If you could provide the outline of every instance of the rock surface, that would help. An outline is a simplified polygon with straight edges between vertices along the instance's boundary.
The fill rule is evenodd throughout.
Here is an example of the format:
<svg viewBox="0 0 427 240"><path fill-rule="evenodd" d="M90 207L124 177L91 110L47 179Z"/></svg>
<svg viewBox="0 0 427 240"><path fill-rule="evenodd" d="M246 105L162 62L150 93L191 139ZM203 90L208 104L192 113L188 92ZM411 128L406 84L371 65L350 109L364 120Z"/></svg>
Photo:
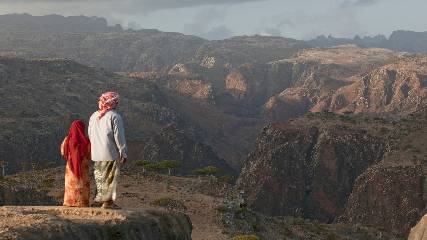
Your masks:
<svg viewBox="0 0 427 240"><path fill-rule="evenodd" d="M0 207L0 230L1 238L10 240L27 239L100 239L120 239L167 240L190 240L192 228L189 218L184 214L161 212L162 211L109 210L89 208L44 207L14 207Z"/></svg>
<svg viewBox="0 0 427 240"><path fill-rule="evenodd" d="M418 223L415 227L412 228L409 235L408 240L423 240L427 239L427 215L425 215Z"/></svg>
<svg viewBox="0 0 427 240"><path fill-rule="evenodd" d="M364 172L357 180L348 201L344 216L345 222L352 224L361 223L389 230L390 232L403 236L407 236L411 227L415 225L420 218L425 205L423 198L423 190L425 178L422 171L421 167L415 167L411 166L405 167L392 167L376 166Z"/></svg>
<svg viewBox="0 0 427 240"><path fill-rule="evenodd" d="M380 160L386 149L384 140L373 133L369 134L362 129L352 128L347 124L331 119L326 123L301 118L283 125L276 124L266 127L258 139L254 150L247 158L238 181L238 187L245 192L246 198L250 207L267 214L274 215L303 216L307 218L317 219L327 222L331 222L343 212L346 201L352 190L356 178L370 166Z"/></svg>

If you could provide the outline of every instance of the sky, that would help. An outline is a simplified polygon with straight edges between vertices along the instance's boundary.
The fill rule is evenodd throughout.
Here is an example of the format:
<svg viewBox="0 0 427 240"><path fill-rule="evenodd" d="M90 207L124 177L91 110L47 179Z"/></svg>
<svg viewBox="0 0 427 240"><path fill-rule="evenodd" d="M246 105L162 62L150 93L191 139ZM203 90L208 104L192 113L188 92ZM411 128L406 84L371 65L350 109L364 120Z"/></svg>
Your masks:
<svg viewBox="0 0 427 240"><path fill-rule="evenodd" d="M162 31L178 32L200 36L209 39L222 39L234 36L259 34L264 35L280 36L306 40L321 35L332 35L336 37L373 36L378 34L389 35L395 30L427 31L427 0L422 0L0 0L0 14L17 13L28 13L34 15L59 14L65 16L80 15L105 17L110 24L120 24L124 27L158 29Z"/></svg>

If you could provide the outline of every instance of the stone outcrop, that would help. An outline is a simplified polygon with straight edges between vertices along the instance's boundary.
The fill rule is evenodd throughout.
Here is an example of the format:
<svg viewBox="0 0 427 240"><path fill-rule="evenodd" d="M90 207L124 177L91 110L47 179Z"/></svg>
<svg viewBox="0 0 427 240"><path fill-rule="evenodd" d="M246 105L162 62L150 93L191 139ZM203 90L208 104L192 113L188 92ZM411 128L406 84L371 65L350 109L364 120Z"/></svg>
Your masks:
<svg viewBox="0 0 427 240"><path fill-rule="evenodd" d="M408 240L422 240L427 239L427 215L425 215L418 223L415 227L412 228L409 235Z"/></svg>
<svg viewBox="0 0 427 240"><path fill-rule="evenodd" d="M254 151L250 153L245 163L238 181L238 188L244 191L249 206L261 212L272 215L280 215L303 216L307 218L317 219L327 222L333 221L343 213L346 201L352 190L356 178L370 166L381 159L386 148L384 140L378 136L372 135L361 129L351 128L332 120L329 126L325 125L320 122L310 122L303 118L284 125L270 125L264 129L257 141Z"/></svg>
<svg viewBox="0 0 427 240"><path fill-rule="evenodd" d="M383 166L379 165L369 169L359 176L355 184L352 192L348 200L343 220L350 224L362 223L368 225L375 226L396 234L407 236L411 227L415 225L420 218L425 206L423 198L424 186L425 177L420 166L416 167L412 166Z"/></svg>
<svg viewBox="0 0 427 240"><path fill-rule="evenodd" d="M137 210L108 210L89 208L44 207L14 207L0 207L0 230L1 238L11 240L26 239L83 239L94 240L98 239L157 240L191 240L192 225L188 217L184 214L165 212L150 210L145 211Z"/></svg>
<svg viewBox="0 0 427 240"><path fill-rule="evenodd" d="M243 75L239 72L238 71L234 71L229 74L226 79L226 83L225 86L227 91L229 91L232 96L237 99L243 99L245 95L248 87L247 84L246 80Z"/></svg>

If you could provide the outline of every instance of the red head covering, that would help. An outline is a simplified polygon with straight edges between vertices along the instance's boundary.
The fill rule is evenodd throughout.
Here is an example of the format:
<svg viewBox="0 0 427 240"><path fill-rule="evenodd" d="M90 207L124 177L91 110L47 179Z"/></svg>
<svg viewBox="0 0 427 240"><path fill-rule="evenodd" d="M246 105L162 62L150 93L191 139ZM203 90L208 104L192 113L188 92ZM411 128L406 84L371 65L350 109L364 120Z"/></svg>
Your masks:
<svg viewBox="0 0 427 240"><path fill-rule="evenodd" d="M99 111L98 109L99 115L99 119L101 119L106 113L108 111L116 108L119 102L119 97L118 93L114 92L105 92L107 93L103 93L99 99Z"/></svg>
<svg viewBox="0 0 427 240"><path fill-rule="evenodd" d="M64 156L70 163L71 170L76 177L79 178L81 177L81 164L84 157L90 153L90 143L89 139L85 136L85 124L81 120L77 120L72 122L68 135L65 141L64 148Z"/></svg>

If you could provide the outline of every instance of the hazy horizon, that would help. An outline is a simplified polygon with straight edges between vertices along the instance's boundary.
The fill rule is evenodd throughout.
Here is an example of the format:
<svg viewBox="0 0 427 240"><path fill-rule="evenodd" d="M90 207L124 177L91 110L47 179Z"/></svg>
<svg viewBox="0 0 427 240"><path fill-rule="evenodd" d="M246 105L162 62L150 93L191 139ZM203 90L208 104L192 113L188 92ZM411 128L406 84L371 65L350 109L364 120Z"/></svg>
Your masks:
<svg viewBox="0 0 427 240"><path fill-rule="evenodd" d="M422 20L425 16L423 10L427 7L427 3L420 0L410 0L411 3L394 0L325 0L321 2L314 0L293 1L289 0L237 0L233 1L217 0L184 0L180 1L166 0L127 0L123 1L105 0L37 0L33 1L25 0L0 0L0 14L26 13L39 16L53 14L68 16L82 15L104 17L110 25L121 24L124 28L143 29L156 29L169 32L179 32L198 36L209 39L222 39L234 36L259 34L260 35L279 36L305 40L314 38L320 35L351 38L357 35L362 36L370 36L383 35L387 37L395 30L427 31L426 27Z"/></svg>

